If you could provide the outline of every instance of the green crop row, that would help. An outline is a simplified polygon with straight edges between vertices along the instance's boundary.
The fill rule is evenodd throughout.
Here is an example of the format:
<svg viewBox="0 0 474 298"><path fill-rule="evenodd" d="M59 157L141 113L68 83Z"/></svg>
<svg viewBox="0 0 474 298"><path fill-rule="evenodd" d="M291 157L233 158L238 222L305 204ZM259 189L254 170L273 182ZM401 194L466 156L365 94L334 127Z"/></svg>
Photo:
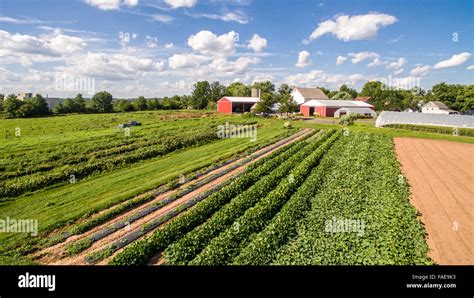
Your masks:
<svg viewBox="0 0 474 298"><path fill-rule="evenodd" d="M297 236L280 249L272 264L282 265L352 265L356 264L375 265L431 264L427 254L428 249L425 241L423 227L417 218L417 211L409 202L409 191L396 159L391 139L385 136L361 134L356 133L352 138L352 143L357 145L348 147L345 156L334 158L334 167L330 176L323 184L320 191L312 198L312 207L298 226Z"/></svg>
<svg viewBox="0 0 474 298"><path fill-rule="evenodd" d="M326 176L330 175L331 170L337 160L344 157L347 147L352 145L347 142L348 138L343 137L333 145L324 156L319 165L313 169L311 173L295 194L294 194L265 228L265 229L256 235L253 239L240 253L233 261L233 265L265 265L270 263L275 256L278 248L287 242L291 237L295 236L298 221L303 218L311 206L311 199L319 190Z"/></svg>
<svg viewBox="0 0 474 298"><path fill-rule="evenodd" d="M193 259L213 238L226 229L240 216L249 208L256 204L259 200L267 195L279 182L292 169L306 156L322 144L325 140L331 136L334 131L327 131L322 134L316 134L317 141L311 142L312 138L308 139L309 143L304 142L300 142L280 156L285 161L245 191L240 194L216 213L207 221L186 235L180 240L169 246L163 253L166 264L183 265Z"/></svg>
<svg viewBox="0 0 474 298"><path fill-rule="evenodd" d="M100 159L94 162L72 166L65 166L47 173L39 173L35 175L25 176L12 180L6 181L4 185L0 187L0 197L4 198L16 196L28 191L33 191L57 183L69 180L72 174L75 179L85 177L94 173L110 170L130 164L138 161L147 159L166 154L182 148L205 144L218 138L214 129L208 129L208 130L193 134L181 135L169 138L157 146L147 147L141 148L129 154L119 155L109 159Z"/></svg>
<svg viewBox="0 0 474 298"><path fill-rule="evenodd" d="M281 154L295 146L299 143L296 142L277 150L273 153L259 160L252 166L248 168L246 172L221 190L209 196L209 197L181 215L173 219L161 228L157 230L149 237L134 242L113 258L109 264L114 265L144 265L156 252L164 250L168 245L177 240L185 234L204 222L218 210L236 196L255 183L270 170L276 167L284 161L285 155L283 158Z"/></svg>
<svg viewBox="0 0 474 298"><path fill-rule="evenodd" d="M311 171L318 163L322 156L341 135L341 131L338 131L329 138L316 150L299 163L294 169L290 171L287 179L281 180L277 187L258 203L247 211L233 223L232 228L226 230L217 237L212 240L189 264L194 265L222 265L230 263L235 256L237 256L242 247L248 240L251 235L262 230L265 226L273 217L296 189L301 185Z"/></svg>

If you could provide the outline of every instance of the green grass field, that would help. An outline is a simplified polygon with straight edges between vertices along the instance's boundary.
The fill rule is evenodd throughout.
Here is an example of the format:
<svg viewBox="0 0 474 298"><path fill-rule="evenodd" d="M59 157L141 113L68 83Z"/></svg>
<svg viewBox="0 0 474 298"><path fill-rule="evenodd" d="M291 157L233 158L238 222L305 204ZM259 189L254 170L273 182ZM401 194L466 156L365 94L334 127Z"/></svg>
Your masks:
<svg viewBox="0 0 474 298"><path fill-rule="evenodd" d="M282 137L288 131L283 128L284 120L269 118L226 116L198 111L149 111L113 114L76 115L29 119L0 119L0 188L14 185L19 181L24 183L63 171L68 174L77 166L87 166L101 161L111 162L118 158L153 148L170 147L164 153L130 162L103 166L71 183L66 179L56 180L30 188L21 188L21 194L0 199L0 218L31 219L38 220L39 233L36 238L20 233L0 233L0 264L28 264L29 260L21 255L46 241L45 235L56 229L64 229L72 225L80 219L170 182L181 176L223 161L235 155L263 145ZM241 139L213 139L208 137L202 141L193 141L180 146L168 145L174 139L192 138L195 133L209 134L226 122L237 123L258 123L258 134L256 143ZM391 128L375 128L371 121L360 121L349 127L350 131L360 131L392 137L412 137L474 143L474 138ZM338 126L308 121L292 121L294 128L333 128ZM118 129L117 125L132 120L143 122L142 126L131 128L131 136L125 137L123 130ZM20 136L15 136L18 127Z"/></svg>

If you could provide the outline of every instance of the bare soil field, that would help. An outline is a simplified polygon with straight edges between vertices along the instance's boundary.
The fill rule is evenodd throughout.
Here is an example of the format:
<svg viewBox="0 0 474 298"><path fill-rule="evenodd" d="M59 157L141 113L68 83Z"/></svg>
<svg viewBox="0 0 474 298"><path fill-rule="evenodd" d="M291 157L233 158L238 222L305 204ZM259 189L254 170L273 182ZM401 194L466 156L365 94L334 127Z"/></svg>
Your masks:
<svg viewBox="0 0 474 298"><path fill-rule="evenodd" d="M403 172L409 182L411 193L411 203L421 214L421 220L424 224L428 234L427 241L430 248L430 256L436 264L449 265L474 264L474 145L454 142L411 138L395 138L396 153Z"/></svg>

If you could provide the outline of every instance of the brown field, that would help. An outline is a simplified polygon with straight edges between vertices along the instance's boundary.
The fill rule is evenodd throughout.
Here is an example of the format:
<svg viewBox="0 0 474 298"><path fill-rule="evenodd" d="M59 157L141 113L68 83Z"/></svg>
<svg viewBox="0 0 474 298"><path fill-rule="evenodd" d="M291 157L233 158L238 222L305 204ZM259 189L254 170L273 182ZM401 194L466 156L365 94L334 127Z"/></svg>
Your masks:
<svg viewBox="0 0 474 298"><path fill-rule="evenodd" d="M411 202L421 214L421 220L424 224L428 234L427 241L430 248L430 257L438 264L449 265L474 264L474 145L454 142L409 138L395 138L395 145L398 158L401 164L403 173L407 177L411 192Z"/></svg>

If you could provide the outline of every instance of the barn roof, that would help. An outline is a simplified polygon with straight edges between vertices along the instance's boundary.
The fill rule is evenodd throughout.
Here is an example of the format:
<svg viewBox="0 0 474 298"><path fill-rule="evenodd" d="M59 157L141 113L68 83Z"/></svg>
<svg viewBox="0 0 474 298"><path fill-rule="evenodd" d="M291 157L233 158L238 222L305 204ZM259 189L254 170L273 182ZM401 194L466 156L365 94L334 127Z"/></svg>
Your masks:
<svg viewBox="0 0 474 298"><path fill-rule="evenodd" d="M223 99L226 99L232 102L241 103L255 103L260 101L259 97L230 97L226 96L222 98L219 101Z"/></svg>
<svg viewBox="0 0 474 298"><path fill-rule="evenodd" d="M307 106L314 107L319 106L340 107L360 107L373 108L373 106L365 102L361 101L341 100L311 100L303 104L303 106Z"/></svg>
<svg viewBox="0 0 474 298"><path fill-rule="evenodd" d="M296 87L295 90L296 90L306 99L328 99L328 98L324 92L321 89L317 88L306 88Z"/></svg>

